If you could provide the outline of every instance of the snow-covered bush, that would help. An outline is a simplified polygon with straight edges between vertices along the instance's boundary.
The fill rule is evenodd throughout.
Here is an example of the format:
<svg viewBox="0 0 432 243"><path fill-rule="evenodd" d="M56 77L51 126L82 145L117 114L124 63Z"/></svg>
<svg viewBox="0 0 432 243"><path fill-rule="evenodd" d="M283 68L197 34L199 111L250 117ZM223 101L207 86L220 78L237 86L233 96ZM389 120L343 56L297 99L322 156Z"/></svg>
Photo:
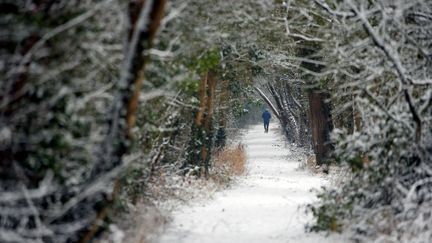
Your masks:
<svg viewBox="0 0 432 243"><path fill-rule="evenodd" d="M108 212L108 207L115 199L120 186L118 176L127 163L140 156L125 157L132 146L131 131L135 123L135 108L138 101L146 56L142 52L147 50L151 45L164 12L164 1L147 1L140 6L126 1L98 0L61 1L0 1L1 12L0 91L0 242L88 242L98 232Z"/></svg>
<svg viewBox="0 0 432 243"><path fill-rule="evenodd" d="M323 192L321 202L313 207L313 212L319 221L314 229L324 229L339 230L339 225L343 228L352 230L354 237L362 242L368 242L372 239L378 242L430 242L432 235L430 227L432 220L430 213L432 209L432 140L431 117L432 83L431 79L432 25L432 2L423 0L405 1L382 0L376 1L325 1L317 0L307 6L321 16L328 33L321 36L323 42L321 52L326 64L323 74L331 78L327 86L334 95L332 99L338 111L345 110L352 114L353 131L340 127L334 131L335 155L338 161L349 164L352 169L352 179L346 182L338 189ZM323 224L321 219L331 219Z"/></svg>
<svg viewBox="0 0 432 243"><path fill-rule="evenodd" d="M97 203L103 201L104 195L108 195L112 187L111 182L118 170L112 170L106 173L91 173L99 153L101 138L106 127L106 118L112 98L113 81L118 77L118 70L123 58L122 49L125 15L121 1L0 1L0 8L2 12L0 19L1 31L0 70L0 242L55 242L76 241L79 234L95 219Z"/></svg>

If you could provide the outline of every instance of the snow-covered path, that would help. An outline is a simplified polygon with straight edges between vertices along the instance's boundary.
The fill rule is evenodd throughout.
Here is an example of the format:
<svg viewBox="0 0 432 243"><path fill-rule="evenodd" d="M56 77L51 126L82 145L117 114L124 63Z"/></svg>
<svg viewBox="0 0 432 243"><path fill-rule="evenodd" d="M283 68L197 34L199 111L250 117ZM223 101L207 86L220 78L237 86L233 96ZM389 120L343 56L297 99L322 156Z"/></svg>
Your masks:
<svg viewBox="0 0 432 243"><path fill-rule="evenodd" d="M270 129L269 133L265 134L261 125L249 128L242 141L246 146L248 157L247 167L248 171L232 188L216 193L213 199L203 203L186 206L173 214L173 220L160 240L161 243L244 243L289 242L297 243L314 242L324 243L329 242L345 242L338 236L332 235L329 239L319 234L305 234L304 225L311 218L304 213L305 209L302 205L314 201L315 197L310 188L318 188L325 183L323 179L306 171L298 169L301 162L290 159L290 152L284 145L284 141L277 128Z"/></svg>

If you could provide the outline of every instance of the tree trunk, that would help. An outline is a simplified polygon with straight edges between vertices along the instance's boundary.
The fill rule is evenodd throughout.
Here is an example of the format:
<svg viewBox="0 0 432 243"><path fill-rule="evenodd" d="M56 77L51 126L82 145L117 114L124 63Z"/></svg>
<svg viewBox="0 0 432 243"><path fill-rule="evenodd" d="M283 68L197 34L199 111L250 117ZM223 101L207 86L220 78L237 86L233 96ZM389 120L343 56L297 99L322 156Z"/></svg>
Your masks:
<svg viewBox="0 0 432 243"><path fill-rule="evenodd" d="M196 166L201 166L201 158L203 153L201 144L204 136L203 131L203 123L204 115L206 108L207 93L208 79L208 73L206 72L202 77L199 84L199 93L198 91L199 105L198 109L196 112L195 117L193 123L191 127L191 134L188 149L188 159L184 167L189 167L193 165Z"/></svg>
<svg viewBox="0 0 432 243"><path fill-rule="evenodd" d="M212 71L207 71L203 76L200 82L199 89L199 107L196 113L192 127L191 136L188 149L189 156L185 166L195 165L200 167L200 171L196 172L200 175L203 174L208 175L208 170L211 150L212 142L212 123L214 108L214 100L216 85L216 80Z"/></svg>
<svg viewBox="0 0 432 243"><path fill-rule="evenodd" d="M309 85L315 88L309 88L308 92L309 106L309 120L312 138L312 144L316 157L317 166L327 162L330 152L334 149L330 141L330 134L333 129L333 124L330 107L326 100L330 96L318 88L315 87L319 86L316 81L310 82L318 77L310 77ZM315 60L319 60L320 56L314 56L321 48L318 43L304 43L304 47L299 48L298 53L300 57ZM324 67L323 65L307 61L302 61L300 65L302 67L317 73L320 73Z"/></svg>
<svg viewBox="0 0 432 243"><path fill-rule="evenodd" d="M202 147L201 162L204 167L204 173L207 177L208 175L209 163L212 144L212 123L214 108L214 98L216 86L217 82L215 78L215 74L211 71L207 72L208 80L207 98L206 103L206 114L204 124L204 128L205 136L204 141Z"/></svg>
<svg viewBox="0 0 432 243"><path fill-rule="evenodd" d="M218 103L219 109L217 110L218 122L218 128L216 136L215 147L219 150L220 150L225 147L226 143L226 138L227 116L227 112L229 97L228 80L222 80L220 83L220 94L218 98Z"/></svg>
<svg viewBox="0 0 432 243"><path fill-rule="evenodd" d="M333 148L332 144L330 142L330 132L332 131L333 127L331 115L329 105L326 101L329 95L317 90L310 90L309 93L310 119L310 123L312 135L312 142L316 158L317 165L321 165L327 162L329 155Z"/></svg>
<svg viewBox="0 0 432 243"><path fill-rule="evenodd" d="M197 127L201 127L202 125L204 114L206 107L207 91L206 93L207 88L208 76L210 74L206 73L201 80L199 86L199 108L195 117L194 123Z"/></svg>
<svg viewBox="0 0 432 243"><path fill-rule="evenodd" d="M135 115L141 90L142 83L144 79L144 73L145 65L148 60L148 56L143 55L144 50L150 49L163 16L166 0L142 0L136 6L136 8L130 9L131 19L129 37L124 64L121 77L116 88L118 88L108 133L103 149L102 157L98 164L93 168L92 174L97 174L101 171L112 169L121 163L123 155L128 152L132 138L131 130L135 124ZM112 194L107 200L107 204L98 213L94 223L83 236L79 242L85 243L90 241L99 228L100 221L104 220L108 212L108 207L115 199L120 189L120 181L116 178ZM138 18L132 18L138 12ZM136 11L133 14L132 10Z"/></svg>
<svg viewBox="0 0 432 243"><path fill-rule="evenodd" d="M354 102L352 111L353 115L353 121L354 125L353 129L353 133L356 132L360 133L362 129L362 120L360 112L357 107L357 105L354 96ZM369 166L370 162L369 158L367 154L362 154L361 157L362 155L363 166L365 167Z"/></svg>

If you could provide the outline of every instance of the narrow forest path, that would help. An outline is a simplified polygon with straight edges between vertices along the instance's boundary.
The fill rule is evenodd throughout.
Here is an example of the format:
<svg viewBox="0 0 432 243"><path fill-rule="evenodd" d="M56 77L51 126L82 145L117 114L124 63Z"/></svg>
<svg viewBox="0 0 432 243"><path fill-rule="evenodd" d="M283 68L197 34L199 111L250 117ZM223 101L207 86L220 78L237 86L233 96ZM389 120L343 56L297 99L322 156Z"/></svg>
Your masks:
<svg viewBox="0 0 432 243"><path fill-rule="evenodd" d="M248 158L246 175L241 177L235 185L229 189L216 193L211 200L187 206L173 213L173 221L161 237L160 243L253 243L282 242L305 243L343 242L340 236L332 235L329 239L320 234L305 234L304 226L312 217L305 214L305 204L315 200L315 196L311 189L318 188L325 183L324 179L317 175L313 175L307 171L299 169L300 161L290 156L291 152L285 147L284 139L280 134L279 129L275 127L271 128L269 133L265 134L261 125L251 126L242 139L246 146Z"/></svg>

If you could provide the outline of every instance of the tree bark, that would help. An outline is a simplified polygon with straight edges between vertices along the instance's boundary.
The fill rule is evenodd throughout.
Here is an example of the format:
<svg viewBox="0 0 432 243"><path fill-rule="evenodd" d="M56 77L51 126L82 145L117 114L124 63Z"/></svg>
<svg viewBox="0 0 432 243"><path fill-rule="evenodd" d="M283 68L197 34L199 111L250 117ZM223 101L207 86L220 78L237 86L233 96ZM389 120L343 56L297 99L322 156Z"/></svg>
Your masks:
<svg viewBox="0 0 432 243"><path fill-rule="evenodd" d="M124 64L121 77L117 86L118 92L116 96L113 113L110 123L108 133L100 160L93 169L92 174L97 174L102 171L112 169L121 163L123 155L128 152L132 138L131 130L135 124L135 115L141 90L142 83L144 79L144 73L145 65L148 60L148 55L143 55L144 51L150 49L164 14L164 8L167 0L142 0L136 5L137 9L132 9L140 14L138 19L131 18L129 38ZM108 211L108 207L115 199L120 189L120 180L116 178L113 191L106 204L98 213L94 223L83 236L79 242L86 243L90 241L99 229L99 222L106 218Z"/></svg>
<svg viewBox="0 0 432 243"><path fill-rule="evenodd" d="M330 141L330 134L333 128L331 115L329 105L326 101L329 95L317 90L310 90L308 96L309 96L310 116L310 123L312 135L312 142L316 158L317 165L321 165L327 161L329 154L333 149L333 147Z"/></svg>
<svg viewBox="0 0 432 243"><path fill-rule="evenodd" d="M229 91L228 87L229 81L225 79L226 80L221 80L220 85L220 92L218 98L218 104L217 104L219 107L217 111L218 121L218 128L216 136L216 142L215 146L218 150L218 151L225 147L226 143L226 139L227 115L227 110L229 103Z"/></svg>
<svg viewBox="0 0 432 243"><path fill-rule="evenodd" d="M184 166L189 166L193 165L198 166L202 166L200 163L203 151L200 145L203 139L203 126L204 114L206 110L207 99L208 73L203 74L199 84L198 99L199 97L199 106L196 112L191 129L190 142L189 140L188 152L189 154L187 162Z"/></svg>
<svg viewBox="0 0 432 243"><path fill-rule="evenodd" d="M206 107L207 91L206 93L207 88L208 76L209 75L207 71L206 73L202 78L199 85L199 108L195 117L195 121L194 122L197 127L201 127L202 125L204 114Z"/></svg>
<svg viewBox="0 0 432 243"><path fill-rule="evenodd" d="M309 110L309 119L312 137L312 144L316 157L317 166L327 162L330 152L334 149L330 141L330 134L333 129L333 124L330 107L326 100L330 96L319 88L317 83L309 81L309 85L310 85L316 88L308 88ZM317 60L321 57L313 57L320 49L319 43L304 43L304 47L300 48L298 51L299 56L303 58L309 58L313 60ZM316 63L306 61L302 61L300 65L302 67L317 73L320 73L324 66ZM311 81L317 78L311 77Z"/></svg>
<svg viewBox="0 0 432 243"><path fill-rule="evenodd" d="M214 108L214 98L217 81L215 78L215 75L213 71L209 71L207 74L208 80L208 85L206 105L206 114L204 124L205 140L202 146L201 162L204 167L204 172L205 176L208 176L209 163L212 144L212 123Z"/></svg>

